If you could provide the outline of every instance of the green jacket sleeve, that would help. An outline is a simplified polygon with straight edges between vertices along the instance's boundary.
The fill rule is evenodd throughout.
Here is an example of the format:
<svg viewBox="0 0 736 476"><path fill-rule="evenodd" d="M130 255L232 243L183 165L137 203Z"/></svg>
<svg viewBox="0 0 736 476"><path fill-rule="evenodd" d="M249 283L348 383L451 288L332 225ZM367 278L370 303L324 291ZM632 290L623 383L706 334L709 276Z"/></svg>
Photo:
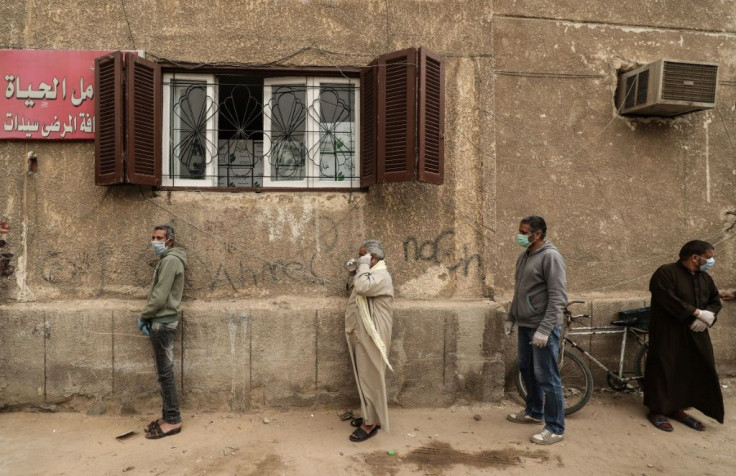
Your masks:
<svg viewBox="0 0 736 476"><path fill-rule="evenodd" d="M141 313L141 318L146 319L153 318L158 310L165 306L175 278L178 270L177 269L178 259L173 257L169 259L163 259L160 263L155 282L153 284L146 305Z"/></svg>

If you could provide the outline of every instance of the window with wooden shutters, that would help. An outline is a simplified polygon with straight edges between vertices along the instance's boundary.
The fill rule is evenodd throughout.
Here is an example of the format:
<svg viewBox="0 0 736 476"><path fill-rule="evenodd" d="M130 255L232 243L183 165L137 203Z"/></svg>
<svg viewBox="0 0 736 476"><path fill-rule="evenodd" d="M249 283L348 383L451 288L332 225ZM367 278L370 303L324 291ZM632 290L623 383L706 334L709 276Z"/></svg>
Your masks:
<svg viewBox="0 0 736 476"><path fill-rule="evenodd" d="M126 167L127 181L134 184L153 185L161 185L161 121L162 107L161 84L161 70L157 64L128 53L126 57L127 75L127 111L126 115L127 133L127 156Z"/></svg>
<svg viewBox="0 0 736 476"><path fill-rule="evenodd" d="M162 111L160 66L131 53L116 52L96 60L95 72L97 88L96 112L97 120L97 132L95 138L95 180L97 185L105 185L125 183L145 185L161 185L161 115Z"/></svg>
<svg viewBox="0 0 736 476"><path fill-rule="evenodd" d="M97 185L104 185L124 183L124 175L123 143L124 139L123 90L123 60L121 51L95 59L95 73L97 97L96 102L96 119L97 123L95 139L95 181Z"/></svg>
<svg viewBox="0 0 736 476"><path fill-rule="evenodd" d="M411 48L379 57L378 114L378 149L377 182L390 182L409 181L414 179L416 166L415 144L416 138L416 50Z"/></svg>
<svg viewBox="0 0 736 476"><path fill-rule="evenodd" d="M444 66L440 57L428 51L424 48L420 48L419 55L419 88L418 121L418 177L419 181L437 184L442 184L444 180Z"/></svg>
<svg viewBox="0 0 736 476"><path fill-rule="evenodd" d="M165 76L160 65L129 54L117 53L96 60L97 93L96 184L132 183L177 188L213 189L364 188L377 183L417 180L441 185L444 179L444 96L443 59L425 49L410 48L380 56L364 68L334 70L290 68L278 72L271 68L211 68L197 75L168 63Z"/></svg>
<svg viewBox="0 0 736 476"><path fill-rule="evenodd" d="M376 60L368 65L361 73L360 95L361 113L361 122L362 126L361 135L361 183L361 187L367 187L376 183L377 175L377 151L378 147L377 138L377 105L378 61Z"/></svg>
<svg viewBox="0 0 736 476"><path fill-rule="evenodd" d="M375 166L364 160L362 185L366 186L375 183L396 182L417 180L441 185L444 180L444 68L442 58L423 48L411 48L379 57L365 69L362 76L363 113L376 120L371 123L368 117L364 118L362 134L365 153L369 151L367 141L376 137ZM369 104L365 104L372 93L376 99ZM376 170L376 180L370 180L372 170ZM370 108L375 108L375 114L366 111Z"/></svg>

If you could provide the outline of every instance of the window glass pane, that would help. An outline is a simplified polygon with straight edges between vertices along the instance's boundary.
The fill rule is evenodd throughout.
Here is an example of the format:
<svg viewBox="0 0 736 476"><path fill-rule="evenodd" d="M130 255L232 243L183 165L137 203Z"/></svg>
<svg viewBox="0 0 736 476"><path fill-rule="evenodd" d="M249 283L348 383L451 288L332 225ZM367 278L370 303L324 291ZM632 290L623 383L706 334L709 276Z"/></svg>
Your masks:
<svg viewBox="0 0 736 476"><path fill-rule="evenodd" d="M355 109L354 105L355 89L353 85L347 84L327 84L323 83L320 87L319 96L320 105L319 132L319 181L350 181L354 179L356 174L355 165Z"/></svg>
<svg viewBox="0 0 736 476"><path fill-rule="evenodd" d="M271 128L270 132L271 148L268 152L270 163L270 170L271 180L279 181L302 180L306 178L306 162L308 154L306 143L306 87L302 85L280 85L273 86L270 100Z"/></svg>
<svg viewBox="0 0 736 476"><path fill-rule="evenodd" d="M216 108L212 98L207 97L207 84L203 81L190 81L174 80L171 84L172 91L171 118L171 135L172 145L170 151L171 157L169 174L174 180L179 179L202 180L206 179L206 168L214 156L217 148L208 137L207 124L216 112Z"/></svg>
<svg viewBox="0 0 736 476"><path fill-rule="evenodd" d="M218 187L261 187L263 183L264 168L263 147L263 140L234 139L220 139L218 174Z"/></svg>
<svg viewBox="0 0 736 476"><path fill-rule="evenodd" d="M218 76L219 93L218 124L219 151L218 156L218 187L260 187L263 183L264 166L263 155L263 79L244 76Z"/></svg>

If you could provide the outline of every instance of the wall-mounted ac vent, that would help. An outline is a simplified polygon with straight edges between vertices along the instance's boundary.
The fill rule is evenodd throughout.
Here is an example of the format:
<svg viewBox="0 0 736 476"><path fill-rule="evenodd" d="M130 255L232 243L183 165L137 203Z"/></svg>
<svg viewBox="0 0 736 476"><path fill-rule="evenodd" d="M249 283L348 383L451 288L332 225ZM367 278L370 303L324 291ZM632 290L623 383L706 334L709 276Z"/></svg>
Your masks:
<svg viewBox="0 0 736 476"><path fill-rule="evenodd" d="M708 63L688 62L661 59L631 71L620 74L617 91L617 105L621 115L664 116L673 116L715 107L718 65Z"/></svg>

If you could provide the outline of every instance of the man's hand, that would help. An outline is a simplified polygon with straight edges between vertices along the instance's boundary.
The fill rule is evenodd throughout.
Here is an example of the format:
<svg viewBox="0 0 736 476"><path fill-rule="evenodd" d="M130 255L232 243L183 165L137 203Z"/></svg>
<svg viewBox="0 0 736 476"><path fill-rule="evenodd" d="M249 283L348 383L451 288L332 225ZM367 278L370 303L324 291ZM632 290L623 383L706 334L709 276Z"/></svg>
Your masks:
<svg viewBox="0 0 736 476"><path fill-rule="evenodd" d="M504 327L504 331L506 335L510 335L513 333L514 327L514 322L510 321L505 321Z"/></svg>
<svg viewBox="0 0 736 476"><path fill-rule="evenodd" d="M139 329L145 336L150 337L150 335L147 321L144 320L140 318L138 318L137 325Z"/></svg>
<svg viewBox="0 0 736 476"><path fill-rule="evenodd" d="M713 312L705 310L699 310L699 311L696 316L696 318L705 323L708 327L712 326L715 320L715 315Z"/></svg>
<svg viewBox="0 0 736 476"><path fill-rule="evenodd" d="M720 293L720 297L725 301L731 301L736 300L736 295L733 293L729 291L723 291L721 292Z"/></svg>
<svg viewBox="0 0 736 476"><path fill-rule="evenodd" d="M357 270L358 264L356 259L352 258L346 263L346 267L349 272L353 273Z"/></svg>
<svg viewBox="0 0 736 476"><path fill-rule="evenodd" d="M708 327L706 323L697 318L696 318L690 326L690 329L694 332L701 332L705 331Z"/></svg>
<svg viewBox="0 0 736 476"><path fill-rule="evenodd" d="M370 265L371 259L372 258L371 254L367 253L359 258L357 262L358 262L359 266L361 264L366 264Z"/></svg>
<svg viewBox="0 0 736 476"><path fill-rule="evenodd" d="M531 344L539 348L543 348L547 346L549 336L545 335L538 331L536 331L533 336Z"/></svg>

